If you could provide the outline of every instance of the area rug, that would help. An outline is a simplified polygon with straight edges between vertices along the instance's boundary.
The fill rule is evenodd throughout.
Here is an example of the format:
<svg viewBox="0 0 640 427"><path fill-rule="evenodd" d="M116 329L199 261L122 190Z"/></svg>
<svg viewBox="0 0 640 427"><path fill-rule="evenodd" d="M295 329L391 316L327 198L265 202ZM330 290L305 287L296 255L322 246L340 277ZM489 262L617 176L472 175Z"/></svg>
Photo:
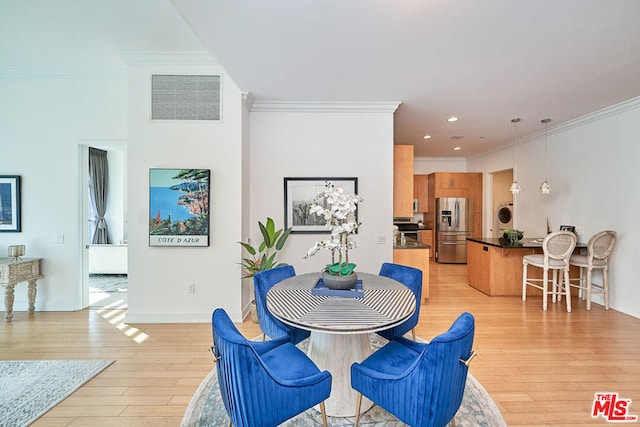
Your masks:
<svg viewBox="0 0 640 427"><path fill-rule="evenodd" d="M18 427L27 426L113 363L113 361L95 360L45 360L41 361L0 361L0 427Z"/></svg>
<svg viewBox="0 0 640 427"><path fill-rule="evenodd" d="M229 420L218 387L216 367L215 366L200 385L189 404L182 420L181 427L198 427L229 426ZM501 427L507 425L503 417L495 403L488 393L476 379L469 373L467 379L463 400L460 408L455 417L456 425L460 427ZM375 405L371 409L361 415L359 424L363 426L389 427L404 426L406 425L383 409ZM282 424L282 426L293 427L322 426L321 414L316 409L310 409ZM353 426L355 422L355 417L327 417L328 426ZM373 349L379 348L387 341L375 334L369 334L370 339ZM304 350L308 344L308 339L298 345Z"/></svg>

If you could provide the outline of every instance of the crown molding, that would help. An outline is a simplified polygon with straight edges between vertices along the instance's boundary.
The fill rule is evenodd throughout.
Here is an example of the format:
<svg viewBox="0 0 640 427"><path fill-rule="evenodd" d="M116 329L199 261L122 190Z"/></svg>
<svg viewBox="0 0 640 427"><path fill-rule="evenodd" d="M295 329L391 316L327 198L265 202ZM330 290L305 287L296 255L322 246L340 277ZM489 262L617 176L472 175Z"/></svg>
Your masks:
<svg viewBox="0 0 640 427"><path fill-rule="evenodd" d="M249 111L251 111L253 104L254 106L255 101L251 93L249 92L242 92L242 99L244 107L245 108Z"/></svg>
<svg viewBox="0 0 640 427"><path fill-rule="evenodd" d="M577 118L547 128L547 136L558 134L587 125L594 122L629 111L640 108L640 96L632 98ZM481 158L491 154L497 153L514 147L524 145L544 137L544 130L540 131L522 138L518 138L517 144L513 141L507 144L495 148L486 152L472 156L466 157L469 159Z"/></svg>
<svg viewBox="0 0 640 427"><path fill-rule="evenodd" d="M599 120L626 112L635 109L640 108L640 96L639 96L602 109L575 119L548 128L548 134L551 135L569 130L570 129L580 127ZM539 135L544 135L544 131L540 131Z"/></svg>
<svg viewBox="0 0 640 427"><path fill-rule="evenodd" d="M166 65L221 65L216 56L208 52L181 52L178 51L174 52L116 52L127 65L157 64Z"/></svg>
<svg viewBox="0 0 640 427"><path fill-rule="evenodd" d="M347 112L388 113L394 113L402 102L314 102L292 101L254 101L251 111L255 112L338 112L342 113Z"/></svg>

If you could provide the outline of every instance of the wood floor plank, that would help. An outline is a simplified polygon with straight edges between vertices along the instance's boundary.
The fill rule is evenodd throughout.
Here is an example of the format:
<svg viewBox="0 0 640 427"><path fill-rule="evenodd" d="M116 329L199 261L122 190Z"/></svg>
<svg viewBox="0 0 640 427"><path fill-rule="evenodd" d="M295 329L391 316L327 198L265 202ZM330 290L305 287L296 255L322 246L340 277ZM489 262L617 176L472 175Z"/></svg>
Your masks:
<svg viewBox="0 0 640 427"><path fill-rule="evenodd" d="M631 399L630 414L640 414L640 320L595 304L588 312L584 302L574 298L572 313L567 313L563 304L550 304L547 312L542 311L540 297L530 296L524 304L519 297L489 297L468 286L466 265L430 264L430 298L421 308L417 335L428 340L445 331L462 311L472 312L476 319L475 349L478 353L469 370L490 393L501 410L509 426L553 427L607 424L602 418L591 419L590 411L596 392L618 392L621 398ZM134 426L178 426L191 397L204 377L215 367L208 351L211 341L211 324L149 324L129 325L125 323L126 309L94 309L75 312L38 312L31 318L23 312L16 312L12 323L0 326L0 360L90 359L106 359L117 361L34 423L33 427ZM261 334L257 325L247 320L237 326L246 337L253 338Z"/></svg>

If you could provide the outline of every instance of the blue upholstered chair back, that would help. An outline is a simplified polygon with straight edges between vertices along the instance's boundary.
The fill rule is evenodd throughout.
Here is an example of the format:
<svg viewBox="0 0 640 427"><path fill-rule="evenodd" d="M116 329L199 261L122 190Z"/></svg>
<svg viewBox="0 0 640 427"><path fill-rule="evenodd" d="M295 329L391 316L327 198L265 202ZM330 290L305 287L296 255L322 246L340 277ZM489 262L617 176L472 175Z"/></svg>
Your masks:
<svg viewBox="0 0 640 427"><path fill-rule="evenodd" d="M239 332L226 313L222 309L218 309L213 312L212 321L214 352L215 356L220 358L216 364L220 391L226 410L234 426L250 426L250 420L260 416L259 411L253 409L247 405L247 399L243 398L242 391L244 387L251 387L250 380L255 371L260 369L259 357L254 353L253 349Z"/></svg>
<svg viewBox="0 0 640 427"><path fill-rule="evenodd" d="M396 337L361 363L353 363L351 373L352 387L395 416L403 422L413 427L441 427L446 425L455 415L461 405L469 366L462 362L471 359L475 327L473 316L469 313L462 313L455 321L447 332L436 337L428 344L419 343L400 337Z"/></svg>
<svg viewBox="0 0 640 427"><path fill-rule="evenodd" d="M419 318L420 307L422 295L422 271L412 267L391 263L383 263L381 267L379 275L391 278L405 285L414 293L416 300L416 309L410 318L401 324L386 330L377 333L387 339L391 339L396 336L402 336L413 329L417 325Z"/></svg>
<svg viewBox="0 0 640 427"><path fill-rule="evenodd" d="M216 309L212 316L213 349L217 362L218 383L225 408L234 426L241 427L275 426L324 400L329 396L331 385L331 375L327 372L320 372L315 364L286 338L261 342L249 342L240 333L223 309Z"/></svg>
<svg viewBox="0 0 640 427"><path fill-rule="evenodd" d="M465 312L459 316L447 332L436 337L429 343L422 356L418 370L424 382L421 387L424 392L424 403L421 416L423 420L430 420L425 425L421 422L414 425L442 426L449 422L455 415L461 405L468 371L468 367L460 360L467 360L471 356L475 329L475 321L471 314Z"/></svg>
<svg viewBox="0 0 640 427"><path fill-rule="evenodd" d="M266 296L269 289L279 282L288 278L296 275L294 267L290 265L285 265L262 271L257 273L253 276L255 297L257 311L260 329L268 336L273 339L287 336L296 344L308 337L310 333L306 331L286 325L274 317L267 308L266 301Z"/></svg>

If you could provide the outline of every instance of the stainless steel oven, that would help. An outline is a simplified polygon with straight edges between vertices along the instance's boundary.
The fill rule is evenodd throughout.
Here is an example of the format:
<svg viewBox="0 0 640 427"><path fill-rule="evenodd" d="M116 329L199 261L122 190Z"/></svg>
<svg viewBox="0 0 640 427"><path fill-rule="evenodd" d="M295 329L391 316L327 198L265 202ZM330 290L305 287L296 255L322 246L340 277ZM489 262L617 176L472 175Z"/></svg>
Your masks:
<svg viewBox="0 0 640 427"><path fill-rule="evenodd" d="M405 237L410 240L417 242L418 240L418 227L417 223L411 222L412 220L407 219L407 220L394 219L394 225L398 227L399 233L404 233Z"/></svg>

